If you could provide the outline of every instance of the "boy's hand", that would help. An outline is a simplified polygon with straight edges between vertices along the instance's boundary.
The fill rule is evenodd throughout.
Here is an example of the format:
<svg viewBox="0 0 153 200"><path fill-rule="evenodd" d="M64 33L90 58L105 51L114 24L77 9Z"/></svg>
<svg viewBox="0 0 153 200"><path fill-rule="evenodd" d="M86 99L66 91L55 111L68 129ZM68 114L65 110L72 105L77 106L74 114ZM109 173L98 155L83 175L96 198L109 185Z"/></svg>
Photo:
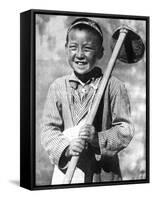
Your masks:
<svg viewBox="0 0 153 200"><path fill-rule="evenodd" d="M100 154L99 144L98 137L95 130L95 127L91 125L87 124L84 125L80 128L79 137L84 140L85 140L86 144L90 143L93 148L95 153L98 154Z"/></svg>
<svg viewBox="0 0 153 200"><path fill-rule="evenodd" d="M96 146L94 145L95 141L95 130L94 126L87 124L86 124L82 126L81 127L77 126L70 129L70 132L73 133L72 136L76 131L74 130L77 130L79 132L77 137L76 135L75 138L71 140L70 144L66 150L65 155L68 158L72 156L77 156L82 152L88 142L89 143L93 146ZM66 130L65 133L65 135L68 135L68 130Z"/></svg>
<svg viewBox="0 0 153 200"><path fill-rule="evenodd" d="M74 156L78 156L83 150L85 145L85 141L80 138L76 138L76 139L71 140L70 144L67 149L65 153L65 156L69 158L69 157Z"/></svg>
<svg viewBox="0 0 153 200"><path fill-rule="evenodd" d="M92 144L93 140L94 142L95 134L95 130L94 126L87 124L84 125L80 128L79 135L80 138Z"/></svg>

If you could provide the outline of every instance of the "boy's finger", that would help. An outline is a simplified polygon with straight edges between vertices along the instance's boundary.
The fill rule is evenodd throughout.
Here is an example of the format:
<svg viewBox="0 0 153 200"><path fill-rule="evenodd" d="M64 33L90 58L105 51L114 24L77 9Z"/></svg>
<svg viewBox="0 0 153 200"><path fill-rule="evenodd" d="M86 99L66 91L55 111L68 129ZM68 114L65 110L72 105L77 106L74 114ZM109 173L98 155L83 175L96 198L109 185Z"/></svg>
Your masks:
<svg viewBox="0 0 153 200"><path fill-rule="evenodd" d="M89 138L89 136L87 135L80 135L79 137L84 140L90 139Z"/></svg>
<svg viewBox="0 0 153 200"><path fill-rule="evenodd" d="M72 156L76 156L80 154L80 153L71 149L70 148L69 155Z"/></svg>
<svg viewBox="0 0 153 200"><path fill-rule="evenodd" d="M79 137L80 138L84 139L84 136L86 138L90 137L91 133L89 132L80 132Z"/></svg>
<svg viewBox="0 0 153 200"><path fill-rule="evenodd" d="M83 129L81 128L85 129L84 128L90 129L94 129L94 126L87 124L84 125L80 128Z"/></svg>
<svg viewBox="0 0 153 200"><path fill-rule="evenodd" d="M79 156L80 154L81 153L75 152L73 152L73 156Z"/></svg>
<svg viewBox="0 0 153 200"><path fill-rule="evenodd" d="M88 127L82 127L80 130L80 134L82 132L86 132L90 133L95 132L95 128L92 126Z"/></svg>
<svg viewBox="0 0 153 200"><path fill-rule="evenodd" d="M74 156L79 156L80 153L76 152L74 152L72 151L71 155Z"/></svg>
<svg viewBox="0 0 153 200"><path fill-rule="evenodd" d="M72 148L75 149L73 148L78 148L82 150L83 148L84 150L84 145L85 145L84 141L81 139L82 140L75 142L77 143L74 143Z"/></svg>
<svg viewBox="0 0 153 200"><path fill-rule="evenodd" d="M84 148L80 148L80 147L75 146L72 148L72 152L79 153L81 153L82 152Z"/></svg>
<svg viewBox="0 0 153 200"><path fill-rule="evenodd" d="M82 134L83 135L87 135L88 134L89 135L90 134L90 130L88 129L81 129L79 133L81 135Z"/></svg>

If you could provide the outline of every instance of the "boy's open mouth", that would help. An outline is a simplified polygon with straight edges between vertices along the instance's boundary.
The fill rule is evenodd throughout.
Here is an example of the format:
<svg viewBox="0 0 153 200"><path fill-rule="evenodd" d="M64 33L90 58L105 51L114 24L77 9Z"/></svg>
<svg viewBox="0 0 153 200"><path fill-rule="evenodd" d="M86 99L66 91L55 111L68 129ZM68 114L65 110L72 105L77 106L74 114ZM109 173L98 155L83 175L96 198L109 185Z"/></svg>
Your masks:
<svg viewBox="0 0 153 200"><path fill-rule="evenodd" d="M78 65L84 65L89 64L85 61L76 61L74 62Z"/></svg>

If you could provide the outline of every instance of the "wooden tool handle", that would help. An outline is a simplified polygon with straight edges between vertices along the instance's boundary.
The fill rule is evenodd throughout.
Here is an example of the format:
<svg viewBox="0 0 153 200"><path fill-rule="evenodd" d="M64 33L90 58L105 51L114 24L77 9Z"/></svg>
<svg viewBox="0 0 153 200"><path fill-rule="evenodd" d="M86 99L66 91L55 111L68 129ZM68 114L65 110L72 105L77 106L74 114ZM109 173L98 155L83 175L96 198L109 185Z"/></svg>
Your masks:
<svg viewBox="0 0 153 200"><path fill-rule="evenodd" d="M71 158L71 162L70 160L69 165L64 178L63 184L67 184L71 183L75 170L79 159L79 156L74 156Z"/></svg>
<svg viewBox="0 0 153 200"><path fill-rule="evenodd" d="M111 57L105 72L99 87L94 99L93 104L90 111L87 115L85 123L90 124L92 124L96 114L102 97L108 81L111 73L112 71L116 60L119 52L124 40L126 35L128 31L126 28L122 28L120 31L120 33L114 49ZM79 156L73 156L70 161L69 164L67 171L64 178L63 184L70 184L74 174L78 160L79 160Z"/></svg>
<svg viewBox="0 0 153 200"><path fill-rule="evenodd" d="M91 108L90 113L89 112L86 119L86 123L91 124L92 124L96 114L102 97L107 84L112 71L118 55L124 40L126 35L128 31L128 30L124 28L120 30L120 34L115 46L112 54L106 69L101 82L98 89L96 94Z"/></svg>

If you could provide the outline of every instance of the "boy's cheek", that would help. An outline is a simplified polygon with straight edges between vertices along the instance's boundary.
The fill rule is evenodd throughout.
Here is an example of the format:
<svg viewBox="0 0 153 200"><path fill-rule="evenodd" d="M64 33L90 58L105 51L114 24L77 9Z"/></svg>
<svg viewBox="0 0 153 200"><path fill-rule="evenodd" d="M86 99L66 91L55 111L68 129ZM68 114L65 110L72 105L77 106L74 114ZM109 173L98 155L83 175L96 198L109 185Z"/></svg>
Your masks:
<svg viewBox="0 0 153 200"><path fill-rule="evenodd" d="M71 51L67 50L66 53L66 54L68 58L72 58L74 55L75 54Z"/></svg>
<svg viewBox="0 0 153 200"><path fill-rule="evenodd" d="M68 59L72 59L73 56L74 58L74 52L70 51L66 46L66 55Z"/></svg>

